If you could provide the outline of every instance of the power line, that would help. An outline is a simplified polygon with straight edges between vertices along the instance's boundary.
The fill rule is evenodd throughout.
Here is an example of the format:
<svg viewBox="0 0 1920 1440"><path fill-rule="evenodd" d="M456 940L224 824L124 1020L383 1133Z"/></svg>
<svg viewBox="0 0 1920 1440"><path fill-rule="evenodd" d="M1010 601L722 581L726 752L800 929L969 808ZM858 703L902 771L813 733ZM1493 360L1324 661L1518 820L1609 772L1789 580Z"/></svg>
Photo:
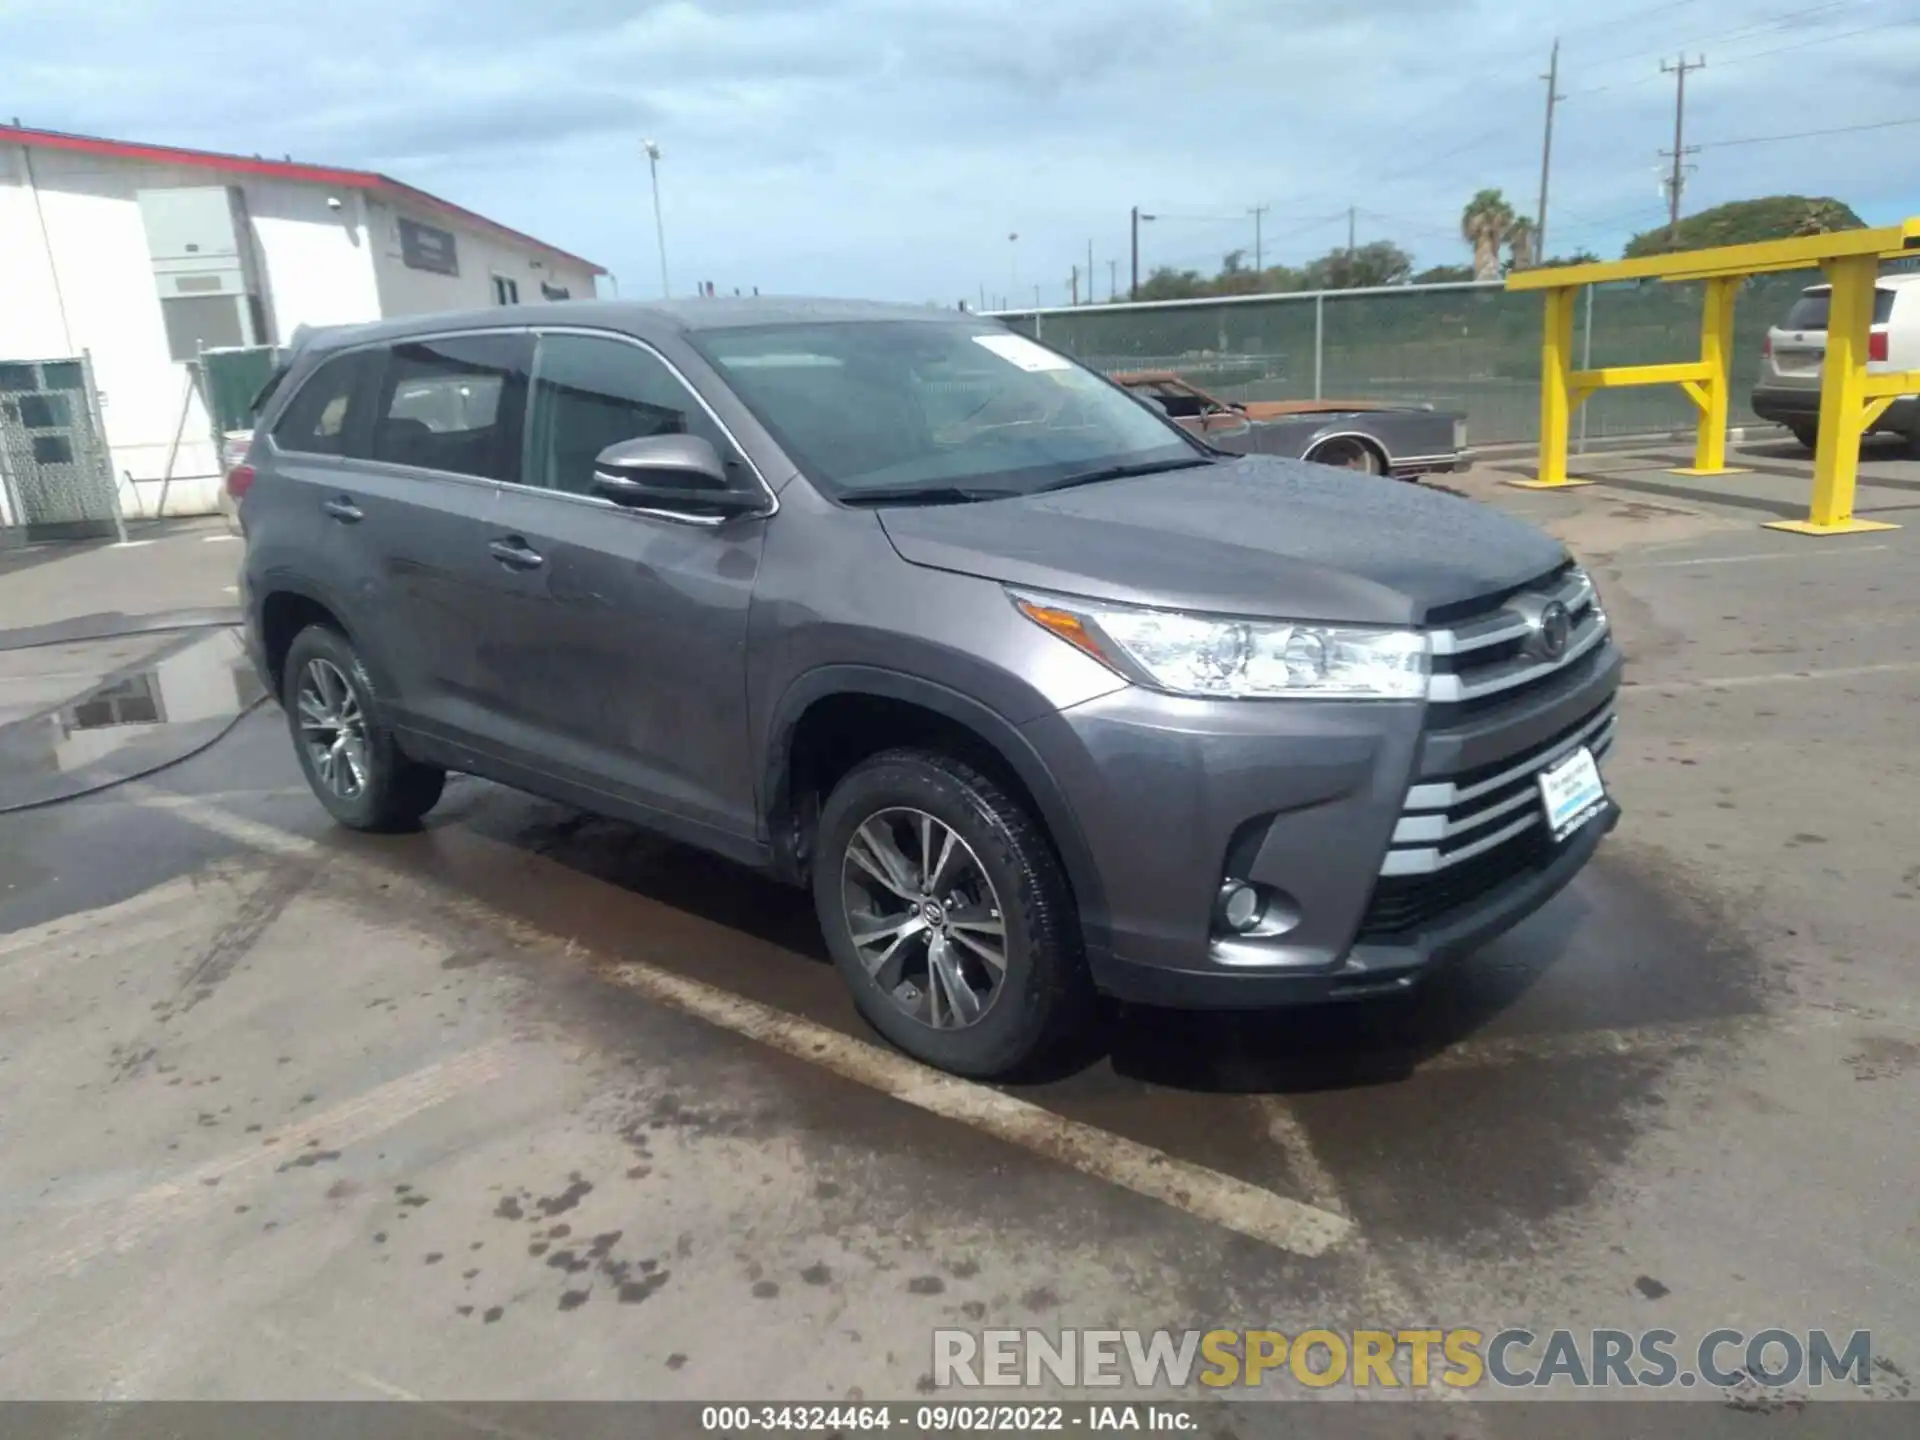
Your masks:
<svg viewBox="0 0 1920 1440"><path fill-rule="evenodd" d="M1708 44L1718 45L1764 33L1789 21L1840 9L1854 9L1860 0L1828 0L1828 3L1762 17L1730 31L1719 31L1689 38L1681 48L1696 50ZM1600 69L1629 64L1667 53L1663 47L1600 56L1589 68ZM1599 89L1619 88L1624 85L1642 83L1638 80L1630 82L1613 82L1578 93L1589 94Z"/></svg>
<svg viewBox="0 0 1920 1440"><path fill-rule="evenodd" d="M1762 144L1920 124L1920 117L1905 118L1769 136L1748 137L1714 142L1704 142L1692 148L1699 149L1722 148L1749 145Z"/></svg>
<svg viewBox="0 0 1920 1440"><path fill-rule="evenodd" d="M1765 50L1735 55L1717 63L1723 68L1727 65L1813 47L1881 30L1914 25L1916 21L1912 17L1825 35ZM1579 98L1624 88L1633 88L1656 82L1661 77L1656 74L1632 80L1617 81L1572 92L1572 98Z"/></svg>

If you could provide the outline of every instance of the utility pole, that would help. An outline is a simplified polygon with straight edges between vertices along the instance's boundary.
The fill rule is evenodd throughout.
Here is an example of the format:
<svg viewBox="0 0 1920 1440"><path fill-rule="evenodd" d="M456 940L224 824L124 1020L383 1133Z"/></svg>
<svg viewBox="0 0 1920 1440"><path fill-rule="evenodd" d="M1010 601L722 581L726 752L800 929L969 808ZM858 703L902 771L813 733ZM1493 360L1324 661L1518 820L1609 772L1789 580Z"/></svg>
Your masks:
<svg viewBox="0 0 1920 1440"><path fill-rule="evenodd" d="M1264 271L1262 233L1262 218L1270 207L1263 205L1250 208L1254 219L1255 237L1255 270L1257 274Z"/></svg>
<svg viewBox="0 0 1920 1440"><path fill-rule="evenodd" d="M1348 219L1347 259L1350 267L1354 258L1355 250L1356 208L1350 205Z"/></svg>
<svg viewBox="0 0 1920 1440"><path fill-rule="evenodd" d="M1131 210L1131 272L1130 301L1137 301L1139 286L1139 240L1140 210L1136 204Z"/></svg>
<svg viewBox="0 0 1920 1440"><path fill-rule="evenodd" d="M1094 303L1094 289L1095 281L1093 241L1089 239L1087 246L1087 266L1086 270L1087 282L1087 303Z"/></svg>
<svg viewBox="0 0 1920 1440"><path fill-rule="evenodd" d="M1110 279L1109 299L1110 303L1117 299L1117 260L1109 259Z"/></svg>
<svg viewBox="0 0 1920 1440"><path fill-rule="evenodd" d="M1668 241L1670 245L1677 243L1677 230L1683 185L1683 161L1685 155L1698 152L1697 146L1690 149L1684 146L1684 103L1686 75L1691 71L1705 68L1704 56L1692 63L1687 62L1683 51L1676 65L1669 66L1665 61L1661 61L1661 72L1675 74L1677 78L1676 95L1676 109L1671 177L1668 183L1669 197L1669 226Z"/></svg>
<svg viewBox="0 0 1920 1440"><path fill-rule="evenodd" d="M665 246L663 221L660 202L657 167L662 154L661 148L654 140L643 140L643 149L649 160L661 273L662 293L663 298L670 294Z"/></svg>
<svg viewBox="0 0 1920 1440"><path fill-rule="evenodd" d="M1559 42L1556 36L1552 47L1549 72L1545 76L1547 91L1541 172L1535 232L1535 263L1545 260L1546 254L1550 163L1555 109L1557 103L1566 98L1557 92L1557 69Z"/></svg>
<svg viewBox="0 0 1920 1440"><path fill-rule="evenodd" d="M1080 302L1079 295L1079 268L1077 262L1072 268L1070 279L1070 303L1074 306L1078 306ZM1091 284L1091 275L1088 280Z"/></svg>

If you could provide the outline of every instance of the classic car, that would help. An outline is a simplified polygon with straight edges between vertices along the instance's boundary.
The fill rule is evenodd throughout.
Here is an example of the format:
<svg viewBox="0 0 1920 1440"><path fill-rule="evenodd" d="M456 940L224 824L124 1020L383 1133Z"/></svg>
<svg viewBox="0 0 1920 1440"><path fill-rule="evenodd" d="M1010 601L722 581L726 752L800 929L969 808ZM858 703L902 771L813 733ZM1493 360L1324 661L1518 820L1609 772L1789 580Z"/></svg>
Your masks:
<svg viewBox="0 0 1920 1440"><path fill-rule="evenodd" d="M1110 378L1222 451L1287 456L1364 472L1404 477L1464 470L1469 462L1464 414L1363 400L1298 400L1235 402L1217 398L1170 370L1114 373Z"/></svg>

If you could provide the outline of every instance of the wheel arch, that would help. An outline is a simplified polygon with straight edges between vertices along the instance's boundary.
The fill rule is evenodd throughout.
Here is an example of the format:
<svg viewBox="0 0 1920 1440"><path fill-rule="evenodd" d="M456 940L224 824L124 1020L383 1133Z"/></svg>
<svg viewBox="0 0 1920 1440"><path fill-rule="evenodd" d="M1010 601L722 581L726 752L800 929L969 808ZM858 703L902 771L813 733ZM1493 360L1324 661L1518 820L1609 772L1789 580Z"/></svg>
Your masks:
<svg viewBox="0 0 1920 1440"><path fill-rule="evenodd" d="M1370 451L1380 466L1380 474L1387 475L1393 472L1393 461L1383 441L1377 436L1359 430L1339 430L1315 436L1303 454L1301 459L1314 463L1320 463L1316 458L1319 452L1330 445L1342 441L1354 441Z"/></svg>
<svg viewBox="0 0 1920 1440"><path fill-rule="evenodd" d="M1046 829L1065 871L1085 928L1103 926L1107 908L1092 854L1059 782L1017 726L983 703L933 681L901 672L860 665L830 665L795 679L777 704L768 730L760 792L778 869L790 880L805 880L812 824L817 815L822 781L829 783L865 756L899 744L958 742L962 757L982 761L1016 789ZM822 768L814 740L823 733L839 744ZM872 728L849 732L831 723L859 716Z"/></svg>

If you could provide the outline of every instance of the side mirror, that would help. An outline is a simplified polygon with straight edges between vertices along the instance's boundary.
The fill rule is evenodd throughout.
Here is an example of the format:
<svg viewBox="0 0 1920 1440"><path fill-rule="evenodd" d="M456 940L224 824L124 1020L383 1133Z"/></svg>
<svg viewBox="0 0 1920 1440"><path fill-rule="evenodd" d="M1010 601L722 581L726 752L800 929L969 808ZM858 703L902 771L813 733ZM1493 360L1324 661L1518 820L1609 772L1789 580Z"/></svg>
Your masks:
<svg viewBox="0 0 1920 1440"><path fill-rule="evenodd" d="M682 433L635 438L606 447L595 459L590 493L628 508L670 510L692 516L719 518L743 514L762 508L764 496L735 487L713 445L703 438Z"/></svg>

